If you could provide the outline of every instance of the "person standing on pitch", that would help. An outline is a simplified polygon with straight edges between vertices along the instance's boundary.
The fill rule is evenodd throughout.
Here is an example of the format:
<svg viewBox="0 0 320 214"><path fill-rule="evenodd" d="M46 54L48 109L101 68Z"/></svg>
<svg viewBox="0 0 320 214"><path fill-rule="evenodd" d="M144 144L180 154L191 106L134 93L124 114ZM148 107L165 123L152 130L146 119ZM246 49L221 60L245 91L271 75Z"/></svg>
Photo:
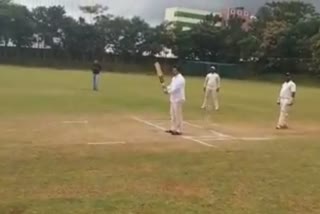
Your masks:
<svg viewBox="0 0 320 214"><path fill-rule="evenodd" d="M98 60L95 60L92 66L93 80L93 89L94 91L98 91L99 87L99 78L102 68L102 67L99 62Z"/></svg>
<svg viewBox="0 0 320 214"><path fill-rule="evenodd" d="M286 80L283 84L281 89L277 104L280 105L280 115L277 127L275 128L278 129L287 129L288 127L288 117L290 108L293 106L295 97L296 95L296 85L293 81L290 73L287 73L286 76Z"/></svg>
<svg viewBox="0 0 320 214"><path fill-rule="evenodd" d="M215 67L213 65L210 69L210 70L205 79L204 86L204 93L205 91L204 101L202 107L202 109L205 109L211 111L213 108L213 106L217 112L219 109L219 104L218 95L220 90L221 84L221 79Z"/></svg>
<svg viewBox="0 0 320 214"><path fill-rule="evenodd" d="M183 76L179 71L177 67L173 67L172 71L173 75L173 77L170 85L166 87L163 83L163 88L165 93L170 95L170 107L171 125L171 129L165 132L170 133L173 135L182 135L183 121L183 105L186 99L185 96L185 79Z"/></svg>

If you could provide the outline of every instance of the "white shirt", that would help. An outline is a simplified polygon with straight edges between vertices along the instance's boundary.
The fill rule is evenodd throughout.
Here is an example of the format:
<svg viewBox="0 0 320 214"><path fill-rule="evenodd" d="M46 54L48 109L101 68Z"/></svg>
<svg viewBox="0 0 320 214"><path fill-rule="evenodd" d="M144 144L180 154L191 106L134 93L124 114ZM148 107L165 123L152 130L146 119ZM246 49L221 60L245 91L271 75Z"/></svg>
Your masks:
<svg viewBox="0 0 320 214"><path fill-rule="evenodd" d="M216 90L216 89L220 88L221 85L220 85L221 80L219 74L215 73L210 73L208 74L207 74L204 85L205 88L210 89Z"/></svg>
<svg viewBox="0 0 320 214"><path fill-rule="evenodd" d="M185 95L185 80L184 78L180 73L172 78L171 84L167 87L167 90L170 95L170 102L179 102L184 101L186 100Z"/></svg>
<svg viewBox="0 0 320 214"><path fill-rule="evenodd" d="M283 83L280 93L280 98L283 99L291 99L292 97L292 93L296 93L296 84L292 81L287 82Z"/></svg>

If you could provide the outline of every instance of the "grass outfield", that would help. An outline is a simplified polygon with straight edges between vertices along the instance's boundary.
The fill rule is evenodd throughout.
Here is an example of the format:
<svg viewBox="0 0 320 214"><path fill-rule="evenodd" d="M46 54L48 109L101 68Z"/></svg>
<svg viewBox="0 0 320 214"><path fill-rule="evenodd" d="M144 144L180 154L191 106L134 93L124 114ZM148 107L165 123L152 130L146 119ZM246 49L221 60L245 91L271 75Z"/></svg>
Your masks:
<svg viewBox="0 0 320 214"><path fill-rule="evenodd" d="M85 72L5 66L0 67L0 213L20 214L43 213L47 214L66 213L178 213L253 214L320 213L320 88L301 86L297 79L298 89L296 104L290 114L291 130L280 132L273 130L278 116L278 107L275 103L278 95L280 84L246 81L224 80L221 95L221 112L212 114L212 123L202 120L203 116L200 107L202 100L202 79L187 78L187 102L185 108L185 119L195 126L186 126L186 130L196 141L188 139L171 137L156 128L132 119L134 115L156 126L167 127L168 98L162 94L158 81L155 77L138 75L120 74L105 74L101 81L101 90L97 94L91 91L91 74ZM234 137L221 140L203 138L213 131ZM258 137L270 136L270 140L239 140L245 137ZM209 147L195 141L205 142Z"/></svg>

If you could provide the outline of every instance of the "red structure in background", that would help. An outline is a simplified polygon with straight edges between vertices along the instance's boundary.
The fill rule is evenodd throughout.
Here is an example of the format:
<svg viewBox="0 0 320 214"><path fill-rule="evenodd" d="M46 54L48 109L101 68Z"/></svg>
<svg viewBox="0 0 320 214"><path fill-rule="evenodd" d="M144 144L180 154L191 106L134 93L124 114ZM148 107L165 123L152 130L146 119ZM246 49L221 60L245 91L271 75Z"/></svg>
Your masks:
<svg viewBox="0 0 320 214"><path fill-rule="evenodd" d="M243 25L244 30L249 30L250 26L250 24L253 20L254 18L253 14L246 10L245 9L244 7L238 7L234 8L229 8L222 11L222 17L225 25L227 25L229 20L232 18L237 17L243 19L244 22Z"/></svg>

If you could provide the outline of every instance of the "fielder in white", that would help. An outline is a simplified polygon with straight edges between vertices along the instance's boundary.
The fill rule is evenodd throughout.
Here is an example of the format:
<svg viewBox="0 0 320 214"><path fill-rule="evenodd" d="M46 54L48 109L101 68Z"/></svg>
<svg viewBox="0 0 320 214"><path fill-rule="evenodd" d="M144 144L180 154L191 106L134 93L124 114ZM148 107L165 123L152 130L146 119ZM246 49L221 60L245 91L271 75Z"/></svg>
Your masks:
<svg viewBox="0 0 320 214"><path fill-rule="evenodd" d="M169 94L170 96L170 107L171 125L171 129L165 132L170 133L173 135L182 135L183 123L183 105L186 99L185 96L185 79L181 73L179 71L177 67L172 68L173 77L170 85L166 87L164 84L163 86L165 93Z"/></svg>
<svg viewBox="0 0 320 214"><path fill-rule="evenodd" d="M275 128L278 129L287 129L288 127L288 121L289 111L291 107L294 103L294 101L296 94L296 85L293 81L291 76L290 73L287 73L286 76L286 81L283 83L278 100L278 105L280 105L280 115L277 127Z"/></svg>
<svg viewBox="0 0 320 214"><path fill-rule="evenodd" d="M215 67L213 65L210 69L210 70L205 79L204 86L204 90L205 94L203 103L202 108L210 111L214 108L217 112L219 109L219 102L218 95L220 90L221 84L221 79Z"/></svg>

